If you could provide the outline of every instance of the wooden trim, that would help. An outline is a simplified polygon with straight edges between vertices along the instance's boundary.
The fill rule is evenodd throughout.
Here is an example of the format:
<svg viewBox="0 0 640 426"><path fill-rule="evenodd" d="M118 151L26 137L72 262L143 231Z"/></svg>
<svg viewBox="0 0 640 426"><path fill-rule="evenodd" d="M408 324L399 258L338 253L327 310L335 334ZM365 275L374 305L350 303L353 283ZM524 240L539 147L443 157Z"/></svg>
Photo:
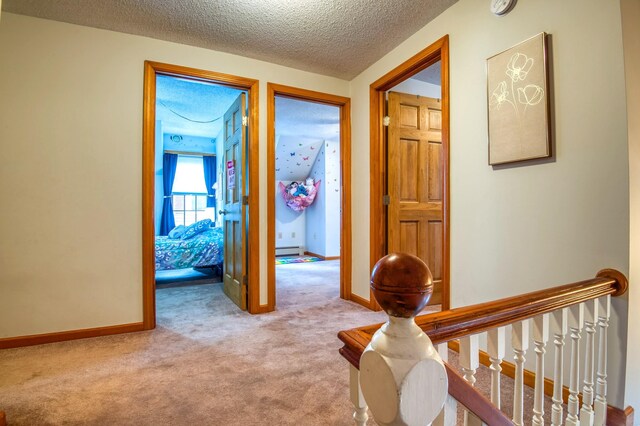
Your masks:
<svg viewBox="0 0 640 426"><path fill-rule="evenodd" d="M449 44L448 35L440 40L441 75L442 109L442 133L443 155L444 160L443 169L443 223L442 282L442 310L446 310L450 309L450 212L450 143L451 139L450 118L450 86L449 71L450 67L449 60Z"/></svg>
<svg viewBox="0 0 640 426"><path fill-rule="evenodd" d="M493 426L505 425L506 426L513 425L512 421L503 413L488 399L469 383L445 362L445 366L448 378L448 393L455 399L482 420L485 424Z"/></svg>
<svg viewBox="0 0 640 426"><path fill-rule="evenodd" d="M624 426L633 424L633 408L629 406L624 410L618 408L607 404L607 424ZM502 374L515 380L515 373L516 369L514 364L503 360L501 364ZM535 379L536 373L524 368L523 377L523 384L531 388L535 388ZM551 378L544 377L544 394L549 397L553 397L554 387L554 382ZM479 360L482 365L489 367L491 363L488 355L485 351L479 350ZM459 353L459 341L450 341L447 348ZM569 390L567 386L563 386L563 402L568 404ZM581 392L578 396L580 405L582 402L582 395Z"/></svg>
<svg viewBox="0 0 640 426"><path fill-rule="evenodd" d="M371 305L369 301L351 292L349 300L369 309L372 309Z"/></svg>
<svg viewBox="0 0 640 426"><path fill-rule="evenodd" d="M260 151L259 130L259 80L251 80L250 86L248 90L249 105L248 120L249 137L248 141L249 169L249 209L248 244L247 254L248 266L248 312L253 314L262 313L260 302L260 242L259 225L260 221L259 162Z"/></svg>
<svg viewBox="0 0 640 426"><path fill-rule="evenodd" d="M319 254L307 251L304 251L305 255L306 255L319 258L323 260L339 260L340 258L340 256L323 256Z"/></svg>
<svg viewBox="0 0 640 426"><path fill-rule="evenodd" d="M608 405L607 412L607 425L632 426L634 425L634 410L631 406L627 406L624 410L614 407Z"/></svg>
<svg viewBox="0 0 640 426"><path fill-rule="evenodd" d="M275 88L271 83L267 83L267 190L267 245L266 249L267 275L267 308L269 312L275 309L276 288L275 256L276 258L275 227L275 169L276 165L275 160L275 97L276 95Z"/></svg>
<svg viewBox="0 0 640 426"><path fill-rule="evenodd" d="M351 208L351 124L350 99L345 97L293 87L268 82L267 87L267 271L268 305L271 310L275 309L275 209L275 97L278 96L336 106L340 108L340 152L342 195L340 271L340 298L350 300L352 267L351 262L352 251Z"/></svg>
<svg viewBox="0 0 640 426"><path fill-rule="evenodd" d="M387 253L387 213L382 201L387 191L387 180L386 147L382 122L384 115L384 95L386 91L441 59L442 120L443 168L443 198L442 309L446 310L450 308L450 179L449 165L450 157L450 109L449 86L449 49L448 34L441 38L380 78L370 85L370 228L370 265L371 271L377 261ZM372 292L370 296L371 309L380 310Z"/></svg>
<svg viewBox="0 0 640 426"><path fill-rule="evenodd" d="M4 349L21 347L37 345L79 339L96 337L141 331L145 330L144 324L142 322L85 329L23 336L18 337L4 338L0 339L0 349Z"/></svg>
<svg viewBox="0 0 640 426"><path fill-rule="evenodd" d="M142 149L143 153L142 199L143 229L142 235L143 289L143 319L144 329L154 329L156 323L155 300L155 271L154 248L155 228L154 211L155 175L154 170L155 164L155 81L158 74L216 83L248 92L249 104L248 120L249 136L248 142L249 160L248 178L249 182L249 198L248 263L248 312L257 314L261 310L259 302L260 283L259 210L259 86L258 80L210 71L150 61L144 62L143 133Z"/></svg>
<svg viewBox="0 0 640 426"><path fill-rule="evenodd" d="M143 128L142 161L142 254L143 290L143 322L145 330L155 329L156 324L155 275L155 150L155 131L156 101L155 97L156 89L156 69L151 62L145 61L144 68Z"/></svg>
<svg viewBox="0 0 640 426"><path fill-rule="evenodd" d="M5 426L7 425L6 420L6 416L4 411L0 411L0 426Z"/></svg>

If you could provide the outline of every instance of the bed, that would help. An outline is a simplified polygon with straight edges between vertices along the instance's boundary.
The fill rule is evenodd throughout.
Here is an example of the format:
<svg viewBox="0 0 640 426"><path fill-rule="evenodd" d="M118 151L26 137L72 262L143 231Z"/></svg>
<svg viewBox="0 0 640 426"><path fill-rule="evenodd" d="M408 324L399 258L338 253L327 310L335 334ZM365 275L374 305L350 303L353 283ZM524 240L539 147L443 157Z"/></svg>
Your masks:
<svg viewBox="0 0 640 426"><path fill-rule="evenodd" d="M223 262L223 229L215 227L207 230L187 239L172 239L165 236L156 236L155 243L156 270L166 270L201 267L211 267L219 265Z"/></svg>

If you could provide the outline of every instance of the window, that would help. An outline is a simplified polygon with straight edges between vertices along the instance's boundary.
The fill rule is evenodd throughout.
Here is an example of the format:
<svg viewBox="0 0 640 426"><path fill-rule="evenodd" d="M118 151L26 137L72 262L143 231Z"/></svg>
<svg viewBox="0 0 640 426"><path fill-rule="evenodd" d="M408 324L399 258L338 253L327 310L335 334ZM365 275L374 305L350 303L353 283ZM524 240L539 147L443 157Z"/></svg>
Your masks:
<svg viewBox="0 0 640 426"><path fill-rule="evenodd" d="M172 200L175 224L187 226L200 220L208 218L215 221L215 209L206 207L207 199L207 192L205 184L203 166L203 161L201 156L195 156L179 155L176 168L176 172L173 187Z"/></svg>
<svg viewBox="0 0 640 426"><path fill-rule="evenodd" d="M189 225L205 218L211 218L210 212L206 210L206 194L190 193L173 193L172 199L175 223L176 225Z"/></svg>

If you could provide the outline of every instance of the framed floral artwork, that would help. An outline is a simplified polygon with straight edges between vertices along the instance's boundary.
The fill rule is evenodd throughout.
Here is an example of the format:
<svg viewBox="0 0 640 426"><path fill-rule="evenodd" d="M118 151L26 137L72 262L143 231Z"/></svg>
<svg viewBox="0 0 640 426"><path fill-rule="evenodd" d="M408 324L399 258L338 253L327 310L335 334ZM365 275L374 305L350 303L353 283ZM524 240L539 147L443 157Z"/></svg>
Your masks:
<svg viewBox="0 0 640 426"><path fill-rule="evenodd" d="M496 165L547 157L551 156L551 140L549 111L547 37L546 33L541 33L509 49L487 59L489 164Z"/></svg>

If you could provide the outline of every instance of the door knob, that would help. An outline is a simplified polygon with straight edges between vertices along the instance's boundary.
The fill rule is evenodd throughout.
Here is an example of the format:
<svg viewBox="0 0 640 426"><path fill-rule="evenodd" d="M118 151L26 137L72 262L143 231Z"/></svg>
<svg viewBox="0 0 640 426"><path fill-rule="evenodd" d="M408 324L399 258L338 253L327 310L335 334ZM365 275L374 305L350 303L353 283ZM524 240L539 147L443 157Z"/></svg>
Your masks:
<svg viewBox="0 0 640 426"><path fill-rule="evenodd" d="M227 212L229 211L222 209L224 210L219 210L218 214L219 213L221 215L225 215L230 212Z"/></svg>

